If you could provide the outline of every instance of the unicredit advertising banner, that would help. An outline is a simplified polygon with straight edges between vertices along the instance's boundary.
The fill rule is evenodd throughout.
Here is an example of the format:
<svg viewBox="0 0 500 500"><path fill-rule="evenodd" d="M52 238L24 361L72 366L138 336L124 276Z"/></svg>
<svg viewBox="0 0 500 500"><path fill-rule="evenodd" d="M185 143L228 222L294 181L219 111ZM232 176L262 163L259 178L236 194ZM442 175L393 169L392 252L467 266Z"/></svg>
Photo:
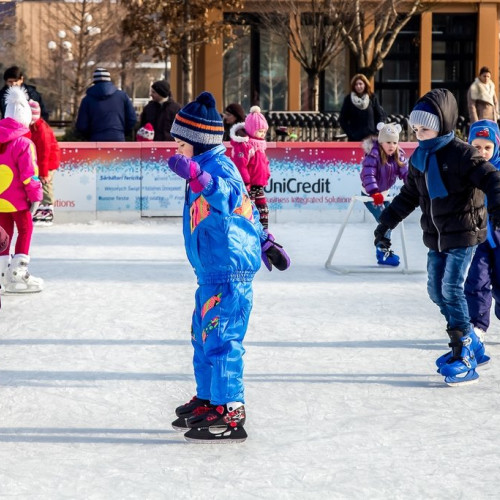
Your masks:
<svg viewBox="0 0 500 500"><path fill-rule="evenodd" d="M184 201L185 182L169 170L167 159L177 151L174 143L128 143L60 143L62 151L62 163L54 179L57 211L137 211L144 216L181 216ZM270 209L278 212L298 209L311 210L344 210L352 197L361 191L360 175L361 162L364 154L359 143L342 143L270 143L267 150L271 166L271 178L265 189ZM414 150L414 143L401 144L408 155Z"/></svg>

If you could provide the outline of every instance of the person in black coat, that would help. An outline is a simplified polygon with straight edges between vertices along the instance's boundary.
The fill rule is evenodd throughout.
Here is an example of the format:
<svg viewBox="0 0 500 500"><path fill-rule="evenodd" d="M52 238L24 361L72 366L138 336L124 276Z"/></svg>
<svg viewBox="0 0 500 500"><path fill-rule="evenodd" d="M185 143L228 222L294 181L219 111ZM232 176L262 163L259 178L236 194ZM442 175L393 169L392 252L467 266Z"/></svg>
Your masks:
<svg viewBox="0 0 500 500"><path fill-rule="evenodd" d="M454 132L458 116L458 107L454 95L446 89L434 89L419 99L410 115L410 123L416 134L418 145L410 160L408 177L400 192L380 215L380 223L375 232L375 243L390 248L390 242L385 236L388 229L392 229L419 206L422 212L420 224L423 230L423 242L429 248L427 263L428 278L427 289L431 300L437 304L446 321L451 350L436 361L439 373L445 377L445 382L452 385L474 382L478 377L475 367L488 361L482 341L475 333L471 324L464 289L464 282L477 245L485 241L487 233L487 216L484 194L488 198L488 209L494 227L500 227L500 171L483 159L474 147L455 137Z"/></svg>
<svg viewBox="0 0 500 500"><path fill-rule="evenodd" d="M362 74L356 74L351 80L351 93L345 97L343 103L340 114L339 121L343 130L347 135L349 141L361 141L370 136L378 136L377 124L386 121L386 114L372 90L368 79Z"/></svg>
<svg viewBox="0 0 500 500"><path fill-rule="evenodd" d="M37 101L40 106L41 116L46 122L49 118L49 114L42 99L42 95L37 91L35 86L24 84L24 76L21 70L18 66L11 66L5 70L3 77L5 83L4 87L0 90L0 112L1 118L4 118L6 103L6 93L9 88L16 85L21 87L28 94L29 100Z"/></svg>
<svg viewBox="0 0 500 500"><path fill-rule="evenodd" d="M173 100L169 83L165 80L155 81L151 86L150 95L152 100L144 107L140 117L140 126L142 127L148 123L152 124L154 131L154 141L174 141L174 138L171 136L170 131L176 115L181 108L180 104Z"/></svg>
<svg viewBox="0 0 500 500"><path fill-rule="evenodd" d="M118 89L111 81L110 73L105 68L97 68L93 75L93 85L87 89L86 95L82 100L78 112L76 128L87 140L99 142L123 142L128 135L132 133L137 117L131 101L127 94L123 91Z"/></svg>

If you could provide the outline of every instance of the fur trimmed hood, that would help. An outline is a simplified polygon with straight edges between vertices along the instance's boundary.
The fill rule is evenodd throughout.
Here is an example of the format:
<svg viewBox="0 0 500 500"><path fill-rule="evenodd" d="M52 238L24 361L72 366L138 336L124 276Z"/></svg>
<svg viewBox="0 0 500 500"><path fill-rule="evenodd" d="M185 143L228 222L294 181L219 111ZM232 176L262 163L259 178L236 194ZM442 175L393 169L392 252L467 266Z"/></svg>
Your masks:
<svg viewBox="0 0 500 500"><path fill-rule="evenodd" d="M241 123L237 123L232 126L230 130L230 139L236 142L244 143L249 141L249 137L245 130L245 124L246 123L242 122Z"/></svg>

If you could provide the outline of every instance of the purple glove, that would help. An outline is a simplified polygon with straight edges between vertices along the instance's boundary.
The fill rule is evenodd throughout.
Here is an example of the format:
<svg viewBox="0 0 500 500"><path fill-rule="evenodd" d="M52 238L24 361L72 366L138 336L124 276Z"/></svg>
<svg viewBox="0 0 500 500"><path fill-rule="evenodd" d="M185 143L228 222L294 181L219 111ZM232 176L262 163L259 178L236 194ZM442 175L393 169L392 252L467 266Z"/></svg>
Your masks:
<svg viewBox="0 0 500 500"><path fill-rule="evenodd" d="M188 181L193 192L198 193L202 191L210 182L212 178L210 174L201 170L199 164L183 155L179 154L176 154L168 159L168 166L174 173Z"/></svg>
<svg viewBox="0 0 500 500"><path fill-rule="evenodd" d="M276 242L272 234L268 233L268 239L263 243L261 248L262 252L262 259L265 265L269 271L272 271L272 266L276 267L278 270L283 271L289 268L290 264L290 259L283 247Z"/></svg>

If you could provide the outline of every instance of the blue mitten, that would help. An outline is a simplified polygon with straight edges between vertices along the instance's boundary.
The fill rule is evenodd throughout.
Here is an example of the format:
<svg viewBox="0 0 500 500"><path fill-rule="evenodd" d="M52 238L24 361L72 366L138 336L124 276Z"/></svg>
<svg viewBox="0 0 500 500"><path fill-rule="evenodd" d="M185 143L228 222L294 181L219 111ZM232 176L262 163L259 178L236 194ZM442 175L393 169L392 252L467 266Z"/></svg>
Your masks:
<svg viewBox="0 0 500 500"><path fill-rule="evenodd" d="M263 243L261 247L262 253L262 259L266 267L271 271L273 266L277 268L278 270L283 271L289 268L290 264L290 259L286 252L281 245L276 242L274 236L268 232L268 237Z"/></svg>

